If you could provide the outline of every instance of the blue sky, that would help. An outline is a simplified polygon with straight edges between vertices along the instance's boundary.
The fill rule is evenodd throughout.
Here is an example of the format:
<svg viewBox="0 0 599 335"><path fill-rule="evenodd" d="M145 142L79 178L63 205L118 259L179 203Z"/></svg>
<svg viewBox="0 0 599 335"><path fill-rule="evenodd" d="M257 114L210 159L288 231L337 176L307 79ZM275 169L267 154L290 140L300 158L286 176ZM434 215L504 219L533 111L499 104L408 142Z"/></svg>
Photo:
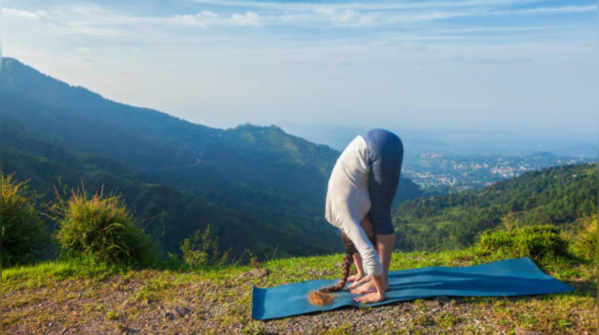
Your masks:
<svg viewBox="0 0 599 335"><path fill-rule="evenodd" d="M198 123L227 128L245 122L260 124L330 124L346 126L421 128L547 130L567 129L570 133L597 138L597 3L588 1L497 0L365 1L239 1L235 0L115 1L48 1L4 0L2 4L3 56L11 56L69 83L86 87L114 100L158 109Z"/></svg>

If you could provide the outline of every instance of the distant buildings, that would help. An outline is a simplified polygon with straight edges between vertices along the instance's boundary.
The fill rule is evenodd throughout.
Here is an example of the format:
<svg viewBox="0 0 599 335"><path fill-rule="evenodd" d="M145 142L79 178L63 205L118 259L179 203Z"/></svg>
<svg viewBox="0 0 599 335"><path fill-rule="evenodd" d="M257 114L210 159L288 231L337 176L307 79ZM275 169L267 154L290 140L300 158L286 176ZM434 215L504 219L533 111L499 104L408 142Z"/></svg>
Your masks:
<svg viewBox="0 0 599 335"><path fill-rule="evenodd" d="M434 191L438 189L448 190L448 192L459 192L471 189L487 186L504 179L516 177L528 171L532 171L559 165L589 162L589 159L580 158L558 157L550 154L527 156L451 156L440 153L427 152L420 154L418 161L405 167L403 173L424 189Z"/></svg>

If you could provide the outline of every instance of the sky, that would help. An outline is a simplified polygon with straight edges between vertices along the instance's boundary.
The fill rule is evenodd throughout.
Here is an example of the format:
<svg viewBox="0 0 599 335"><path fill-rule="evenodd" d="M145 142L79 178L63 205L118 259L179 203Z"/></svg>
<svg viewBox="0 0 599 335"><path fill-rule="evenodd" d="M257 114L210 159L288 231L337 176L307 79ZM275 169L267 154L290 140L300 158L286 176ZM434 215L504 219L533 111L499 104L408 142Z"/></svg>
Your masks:
<svg viewBox="0 0 599 335"><path fill-rule="evenodd" d="M160 110L194 122L217 127L233 127L242 123L287 125L295 128L322 124L342 127L384 127L413 129L494 130L536 131L549 136L559 133L571 138L596 142L598 125L597 64L597 1L563 1L525 0L336 1L162 0L98 1L2 0L2 57L13 57L45 73L74 85L83 86L116 101Z"/></svg>

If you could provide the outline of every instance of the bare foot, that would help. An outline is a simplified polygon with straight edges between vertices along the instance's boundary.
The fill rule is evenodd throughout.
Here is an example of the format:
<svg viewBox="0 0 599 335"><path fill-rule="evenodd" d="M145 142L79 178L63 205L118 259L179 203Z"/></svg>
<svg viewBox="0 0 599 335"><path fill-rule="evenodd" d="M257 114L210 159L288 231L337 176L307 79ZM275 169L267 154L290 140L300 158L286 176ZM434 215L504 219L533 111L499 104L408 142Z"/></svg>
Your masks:
<svg viewBox="0 0 599 335"><path fill-rule="evenodd" d="M376 292L372 293L370 293L360 297L355 298L354 301L362 303L373 303L382 301L386 298L384 296Z"/></svg>
<svg viewBox="0 0 599 335"><path fill-rule="evenodd" d="M348 290L352 291L351 290L360 286L372 280L367 276L365 276L355 281L350 285L348 286Z"/></svg>
<svg viewBox="0 0 599 335"><path fill-rule="evenodd" d="M353 294L364 294L376 292L376 287L372 278L368 278L368 280L360 282L357 282L349 286L348 289ZM386 292L387 291L389 290L389 286L388 282L383 284L383 288ZM357 285L353 287L351 286L354 285L359 284ZM351 289L354 288L355 287L355 289Z"/></svg>
<svg viewBox="0 0 599 335"><path fill-rule="evenodd" d="M349 291L353 294L363 294L376 292L376 288L372 280L370 280L364 283L363 283L354 289Z"/></svg>
<svg viewBox="0 0 599 335"><path fill-rule="evenodd" d="M350 276L347 280L347 282L353 282L358 281L364 277L364 275L362 274L358 274Z"/></svg>

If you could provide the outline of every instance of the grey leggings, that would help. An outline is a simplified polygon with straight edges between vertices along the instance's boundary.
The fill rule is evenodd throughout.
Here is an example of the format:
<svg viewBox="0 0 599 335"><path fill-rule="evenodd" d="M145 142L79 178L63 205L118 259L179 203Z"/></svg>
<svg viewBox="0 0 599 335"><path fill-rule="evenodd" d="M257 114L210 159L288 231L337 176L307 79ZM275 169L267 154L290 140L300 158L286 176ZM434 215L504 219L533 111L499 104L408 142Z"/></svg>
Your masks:
<svg viewBox="0 0 599 335"><path fill-rule="evenodd" d="M374 129L362 135L367 144L368 150L368 158L370 166L369 185L369 191L371 203L370 217L374 225L376 235L386 235L395 233L391 217L391 209L399 183L403 158L403 144L400 138L392 132L381 129Z"/></svg>

